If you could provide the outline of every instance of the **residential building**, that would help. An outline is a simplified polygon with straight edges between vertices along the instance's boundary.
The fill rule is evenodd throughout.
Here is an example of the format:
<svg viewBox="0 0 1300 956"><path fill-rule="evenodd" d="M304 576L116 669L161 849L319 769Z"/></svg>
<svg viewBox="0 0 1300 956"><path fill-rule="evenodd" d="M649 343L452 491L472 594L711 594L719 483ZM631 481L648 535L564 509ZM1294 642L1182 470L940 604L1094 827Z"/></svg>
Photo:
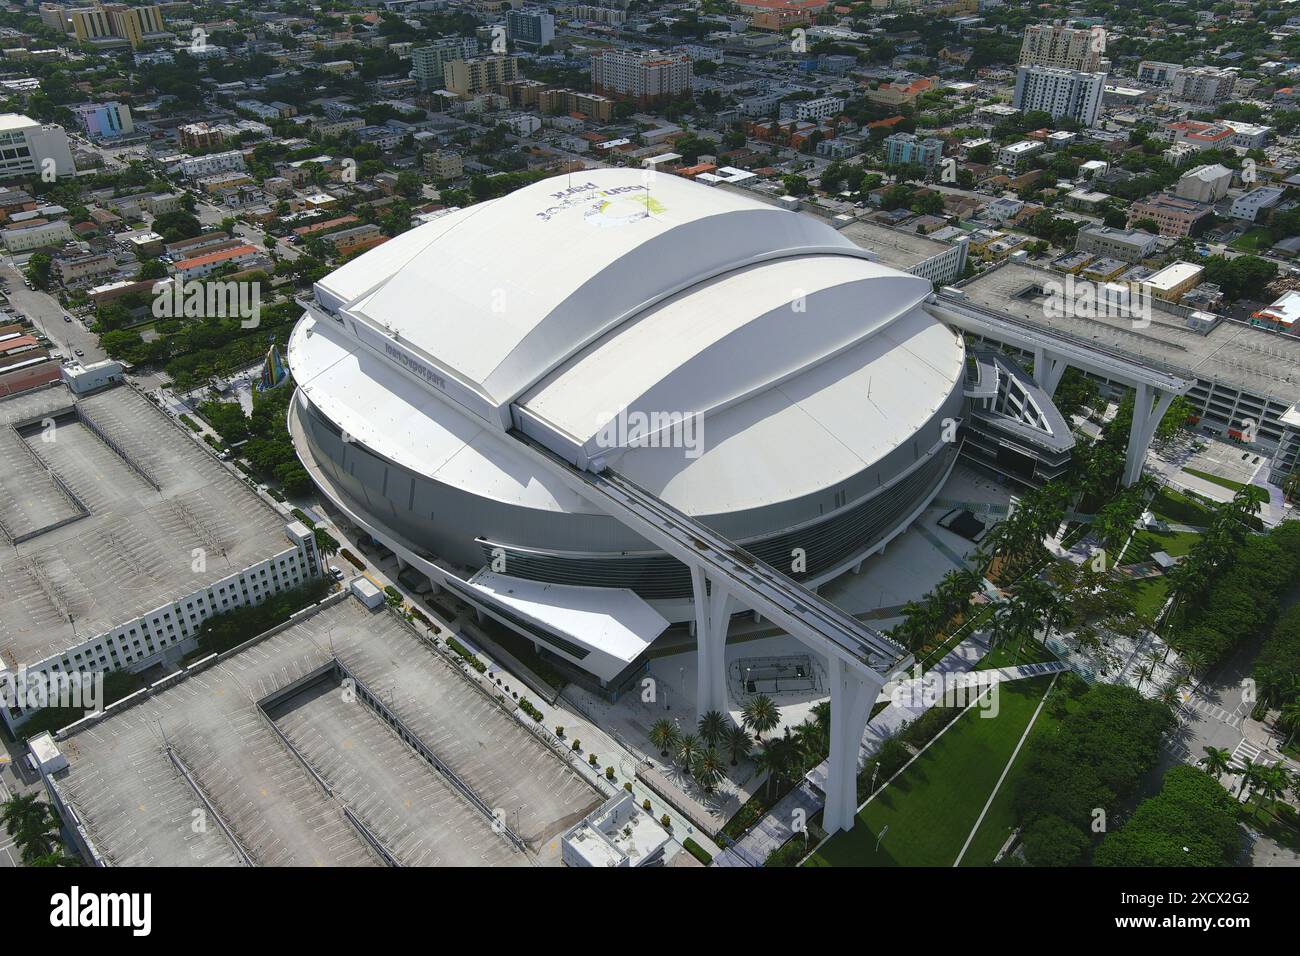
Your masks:
<svg viewBox="0 0 1300 956"><path fill-rule="evenodd" d="M473 38L455 37L447 37L434 41L429 45L413 48L411 52L412 71L411 76L422 91L435 90L443 87L446 65L456 60L469 60L477 55L477 40Z"/></svg>
<svg viewBox="0 0 1300 956"><path fill-rule="evenodd" d="M322 241L333 248L336 254L343 256L349 256L359 251L371 248L384 242L387 238L379 227L373 224L364 224L335 232L322 236Z"/></svg>
<svg viewBox="0 0 1300 956"><path fill-rule="evenodd" d="M23 252L48 247L60 246L74 238L67 222L63 220L51 221L39 218L6 226L0 233L0 238L9 252L14 253Z"/></svg>
<svg viewBox="0 0 1300 956"><path fill-rule="evenodd" d="M841 113L845 105L845 101L842 97L832 96L825 96L808 100L795 100L783 102L780 107L779 118L783 120L793 119L802 120L814 120L831 118Z"/></svg>
<svg viewBox="0 0 1300 956"><path fill-rule="evenodd" d="M1055 121L1064 118L1073 119L1085 126L1094 126L1100 113L1104 95L1105 73L1089 73L1052 67L1034 66L1021 66L1018 70L1012 106L1023 111L1041 111L1050 114Z"/></svg>
<svg viewBox="0 0 1300 956"><path fill-rule="evenodd" d="M1237 77L1237 73L1212 67L1194 67L1179 70L1172 81L1171 94L1175 99L1209 105L1225 101L1231 97Z"/></svg>
<svg viewBox="0 0 1300 956"><path fill-rule="evenodd" d="M1232 182L1233 170L1218 164L1199 166L1185 173L1179 180L1173 191L1175 196L1203 203L1213 203L1225 197Z"/></svg>
<svg viewBox="0 0 1300 956"><path fill-rule="evenodd" d="M496 92L501 84L516 79L519 74L518 59L512 56L487 56L464 60L457 60L446 63L444 69L444 87L463 99L484 93Z"/></svg>
<svg viewBox="0 0 1300 956"><path fill-rule="evenodd" d="M1040 141L1022 140L1003 147L998 151L998 164L1013 169L1017 169L1027 162L1031 156L1044 150L1046 145Z"/></svg>
<svg viewBox="0 0 1300 956"><path fill-rule="evenodd" d="M228 132L234 128L223 125L211 125L205 122L199 122L178 127L177 131L179 143L183 149L205 149L223 144L227 138Z"/></svg>
<svg viewBox="0 0 1300 956"><path fill-rule="evenodd" d="M508 10L505 15L505 22L507 39L522 46L536 49L549 45L555 38L555 20L553 15L544 9L532 8Z"/></svg>
<svg viewBox="0 0 1300 956"><path fill-rule="evenodd" d="M248 244L240 244L230 248L217 250L175 263L175 275L179 280L184 281L203 278L229 264L242 265L261 256L257 248Z"/></svg>
<svg viewBox="0 0 1300 956"><path fill-rule="evenodd" d="M1156 223L1159 233L1165 236L1180 237L1199 234L1207 226L1213 210L1207 205L1178 197L1166 192L1149 199L1136 202L1129 207L1128 224L1130 228L1139 222L1149 219Z"/></svg>
<svg viewBox="0 0 1300 956"><path fill-rule="evenodd" d="M1137 78L1139 82L1154 86L1168 87L1172 85L1177 75L1183 68L1181 64L1144 60L1139 65L1137 72Z"/></svg>
<svg viewBox="0 0 1300 956"><path fill-rule="evenodd" d="M76 169L65 131L61 126L54 124L41 124L22 114L2 114L0 118L0 180L50 173L57 177L76 175Z"/></svg>
<svg viewBox="0 0 1300 956"><path fill-rule="evenodd" d="M936 87L940 81L937 76L917 77L906 82L882 82L876 90L868 89L864 94L868 101L882 106L893 107L914 104L920 94Z"/></svg>
<svg viewBox="0 0 1300 956"><path fill-rule="evenodd" d="M242 153L237 150L223 152L188 158L180 161L175 168L180 175L190 179L196 179L220 173L246 170L246 164Z"/></svg>
<svg viewBox="0 0 1300 956"><path fill-rule="evenodd" d="M541 90L536 97L536 104L541 113L551 115L569 114L577 113L603 123L612 120L614 101L608 97L566 89Z"/></svg>
<svg viewBox="0 0 1300 956"><path fill-rule="evenodd" d="M1092 73L1100 69L1101 57L1104 50L1104 31L1100 30L1072 28L1058 24L1031 25L1026 27L1018 62L1022 66L1037 66Z"/></svg>
<svg viewBox="0 0 1300 956"><path fill-rule="evenodd" d="M1074 250L1121 260L1128 263L1137 263L1151 256L1157 251L1159 244L1157 237L1140 230L1123 230L1105 226L1091 225L1079 229Z"/></svg>
<svg viewBox="0 0 1300 956"><path fill-rule="evenodd" d="M886 165L918 165L928 169L936 168L942 159L943 141L933 137L922 139L911 133L896 133L885 138Z"/></svg>
<svg viewBox="0 0 1300 956"><path fill-rule="evenodd" d="M139 48L151 42L171 41L175 38L165 27L160 7L156 5L130 6L123 4L95 5L89 7L71 10L69 16L71 27L78 41L93 46L105 48L124 46Z"/></svg>
<svg viewBox="0 0 1300 956"><path fill-rule="evenodd" d="M117 264L113 255L103 254L64 256L55 256L51 262L53 272L63 284L67 285L85 278L114 273L117 269Z"/></svg>
<svg viewBox="0 0 1300 956"><path fill-rule="evenodd" d="M426 172L431 176L437 179L455 179L463 175L463 159L459 154L451 151L438 150L426 153L423 158L423 165Z"/></svg>
<svg viewBox="0 0 1300 956"><path fill-rule="evenodd" d="M688 55L655 50L608 49L594 51L589 59L593 91L598 94L635 99L639 105L647 105L691 90L693 73L691 60Z"/></svg>

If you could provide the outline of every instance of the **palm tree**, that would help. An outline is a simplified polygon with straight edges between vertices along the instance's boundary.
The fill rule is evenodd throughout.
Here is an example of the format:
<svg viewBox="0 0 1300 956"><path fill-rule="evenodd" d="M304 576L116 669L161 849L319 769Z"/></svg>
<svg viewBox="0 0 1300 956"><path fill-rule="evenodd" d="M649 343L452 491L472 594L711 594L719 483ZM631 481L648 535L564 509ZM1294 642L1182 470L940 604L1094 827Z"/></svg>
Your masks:
<svg viewBox="0 0 1300 956"><path fill-rule="evenodd" d="M1194 649L1189 649L1181 654L1181 659L1186 671L1190 675L1196 675L1202 673L1207 665L1207 660L1205 655L1201 652Z"/></svg>
<svg viewBox="0 0 1300 956"><path fill-rule="evenodd" d="M725 733L723 743L730 756L730 762L732 766L736 766L739 759L748 756L752 748L752 741L746 730L741 726L732 724Z"/></svg>
<svg viewBox="0 0 1300 956"><path fill-rule="evenodd" d="M24 862L50 853L58 831L58 820L52 808L46 803L39 801L35 795L15 795L0 807L0 818L4 823L8 835L14 838L15 844L19 849Z"/></svg>
<svg viewBox="0 0 1300 956"><path fill-rule="evenodd" d="M1205 746L1204 750L1206 755L1197 762L1204 767L1207 772L1211 774L1217 779L1221 779L1223 775L1230 770L1231 752L1224 748Z"/></svg>
<svg viewBox="0 0 1300 956"><path fill-rule="evenodd" d="M649 733L649 738L653 746L659 749L662 757L667 758L670 752L679 744L680 736L677 728L672 721L665 719L660 719L651 726Z"/></svg>
<svg viewBox="0 0 1300 956"><path fill-rule="evenodd" d="M724 774L722 758L713 747L709 747L701 753L696 756L691 766L692 775L697 783L709 794L713 793Z"/></svg>
<svg viewBox="0 0 1300 956"><path fill-rule="evenodd" d="M1257 800L1256 805L1256 814L1265 801L1271 803L1284 794L1291 781L1290 774L1280 766L1259 767L1255 784Z"/></svg>
<svg viewBox="0 0 1300 956"><path fill-rule="evenodd" d="M680 736L677 745L677 758L684 768L689 770L695 758L701 750L700 741L697 735L688 733Z"/></svg>
<svg viewBox="0 0 1300 956"><path fill-rule="evenodd" d="M1293 699L1282 706L1277 723L1286 730L1287 728L1289 734L1285 746L1290 746L1297 732L1300 728L1300 697Z"/></svg>
<svg viewBox="0 0 1300 956"><path fill-rule="evenodd" d="M789 742L778 737L762 743L754 758L756 764L760 770L767 770L768 776L765 787L769 789L774 788L788 775L793 753L793 749Z"/></svg>
<svg viewBox="0 0 1300 956"><path fill-rule="evenodd" d="M1246 757L1240 772L1241 778L1237 794L1239 799L1244 792L1247 786L1255 787L1259 782L1261 773L1264 768L1260 765L1256 764L1250 759Z"/></svg>
<svg viewBox="0 0 1300 956"><path fill-rule="evenodd" d="M1179 693L1179 686L1176 682L1172 681L1161 688L1157 696L1158 701L1170 707L1177 707L1181 702L1181 697Z"/></svg>
<svg viewBox="0 0 1300 956"><path fill-rule="evenodd" d="M778 708L770 697L764 694L758 694L749 699L742 710L742 722L745 728L751 730L761 742L762 734L774 729L780 722L780 713Z"/></svg>
<svg viewBox="0 0 1300 956"><path fill-rule="evenodd" d="M1149 663L1140 667L1137 672L1138 679L1137 690L1140 690L1143 683L1151 678L1154 672L1154 665Z"/></svg>
<svg viewBox="0 0 1300 956"><path fill-rule="evenodd" d="M698 735L711 747L716 746L722 739L726 731L729 721L722 713L716 710L710 710L701 716L698 722Z"/></svg>

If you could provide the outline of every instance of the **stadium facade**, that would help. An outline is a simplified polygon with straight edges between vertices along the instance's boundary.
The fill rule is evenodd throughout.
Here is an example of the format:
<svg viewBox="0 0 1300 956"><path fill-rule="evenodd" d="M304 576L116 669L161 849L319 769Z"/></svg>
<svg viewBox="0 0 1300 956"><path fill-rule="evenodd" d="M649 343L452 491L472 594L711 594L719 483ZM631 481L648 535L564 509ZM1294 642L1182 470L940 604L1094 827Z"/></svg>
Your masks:
<svg viewBox="0 0 1300 956"><path fill-rule="evenodd" d="M286 353L298 388L288 421L301 458L327 497L398 557L559 658L609 683L627 674L664 626L693 617L691 572L537 464L538 450L576 470L612 470L805 584L818 585L855 567L909 525L937 494L957 458L956 428L965 410L966 350L961 336L925 311L932 283L872 261L868 253L819 220L679 178L624 170L595 170L539 182L494 201L449 214L376 247L320 281Z"/></svg>

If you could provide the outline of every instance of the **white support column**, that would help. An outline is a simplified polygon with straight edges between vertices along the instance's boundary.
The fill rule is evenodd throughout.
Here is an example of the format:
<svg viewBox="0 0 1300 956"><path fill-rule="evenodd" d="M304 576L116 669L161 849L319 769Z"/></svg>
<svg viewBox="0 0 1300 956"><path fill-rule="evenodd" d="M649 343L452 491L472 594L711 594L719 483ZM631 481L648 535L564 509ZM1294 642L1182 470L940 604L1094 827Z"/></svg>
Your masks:
<svg viewBox="0 0 1300 956"><path fill-rule="evenodd" d="M1048 352L1046 348L1040 347L1034 350L1034 358L1033 379L1049 396L1053 395L1068 364L1065 360Z"/></svg>
<svg viewBox="0 0 1300 956"><path fill-rule="evenodd" d="M695 634L697 646L697 718L710 710L725 711L726 705L725 650L732 596L716 581L710 581L701 568L692 568L693 597L695 604ZM712 594L708 590L708 585L712 585Z"/></svg>
<svg viewBox="0 0 1300 956"><path fill-rule="evenodd" d="M1051 357L1049 361L1049 367L1046 371L1045 378L1040 384L1049 397L1054 396L1055 390L1059 385L1068 364L1065 360L1057 357Z"/></svg>
<svg viewBox="0 0 1300 956"><path fill-rule="evenodd" d="M823 824L828 833L852 829L856 815L858 762L861 744L871 709L882 685L881 681L872 679L868 673L851 668L837 657L831 656L830 662L831 706L831 733L826 800Z"/></svg>
<svg viewBox="0 0 1300 956"><path fill-rule="evenodd" d="M1173 399L1175 393L1168 391L1160 391L1145 383L1139 383L1136 388L1133 415L1127 449L1123 482L1125 487L1132 485L1141 475L1146 453L1157 428Z"/></svg>

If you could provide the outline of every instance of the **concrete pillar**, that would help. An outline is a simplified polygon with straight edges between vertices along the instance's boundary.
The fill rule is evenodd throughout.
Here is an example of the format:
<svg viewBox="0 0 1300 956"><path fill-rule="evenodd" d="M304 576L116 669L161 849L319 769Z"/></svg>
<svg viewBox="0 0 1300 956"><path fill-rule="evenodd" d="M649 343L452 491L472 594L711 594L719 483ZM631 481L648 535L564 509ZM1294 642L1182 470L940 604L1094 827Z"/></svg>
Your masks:
<svg viewBox="0 0 1300 956"><path fill-rule="evenodd" d="M695 631L697 647L697 718L710 710L726 711L726 699L725 648L732 597L717 581L709 581L702 569L692 568L693 595L695 606ZM706 587L712 584L712 594Z"/></svg>
<svg viewBox="0 0 1300 956"><path fill-rule="evenodd" d="M1125 487L1132 485L1141 475L1145 456L1156 429L1175 396L1172 392L1160 391L1145 383L1141 383L1136 387L1133 415L1126 455L1123 483Z"/></svg>
<svg viewBox="0 0 1300 956"><path fill-rule="evenodd" d="M406 570L409 565L398 555L395 554L394 557L396 562L398 566L399 572Z"/></svg>
<svg viewBox="0 0 1300 956"><path fill-rule="evenodd" d="M1053 355L1045 348L1041 347L1034 350L1034 361L1033 378L1036 384L1050 396L1054 395L1055 390L1060 382L1068 363L1059 357Z"/></svg>
<svg viewBox="0 0 1300 956"><path fill-rule="evenodd" d="M831 733L826 800L823 824L828 833L852 829L858 804L856 785L860 747L873 704L883 685L881 678L845 664L840 658L832 656L830 660L831 708Z"/></svg>

